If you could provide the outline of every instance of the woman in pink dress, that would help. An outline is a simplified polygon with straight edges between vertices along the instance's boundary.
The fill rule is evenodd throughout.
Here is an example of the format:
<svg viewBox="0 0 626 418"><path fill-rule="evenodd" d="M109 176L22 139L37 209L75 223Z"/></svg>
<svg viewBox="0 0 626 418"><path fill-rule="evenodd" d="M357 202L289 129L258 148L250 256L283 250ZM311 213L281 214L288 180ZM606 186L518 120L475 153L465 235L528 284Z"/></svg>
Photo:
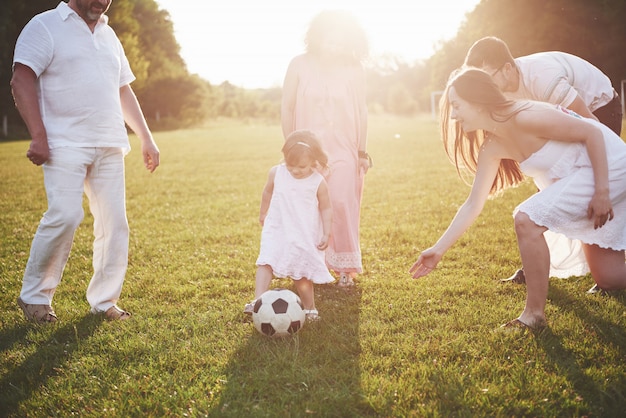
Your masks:
<svg viewBox="0 0 626 418"><path fill-rule="evenodd" d="M360 209L364 178L372 162L366 151L367 127L367 114L364 69L362 63L368 53L368 43L364 32L354 17L344 11L323 11L313 19L305 38L306 52L293 58L287 70L284 81L281 114L282 128L285 139L294 130L307 129L315 133L329 157L329 169L324 172L329 189L333 208L333 219L331 239L326 252L326 265L339 276L339 285L343 287L353 286L356 275L362 272L362 263L359 236Z"/></svg>

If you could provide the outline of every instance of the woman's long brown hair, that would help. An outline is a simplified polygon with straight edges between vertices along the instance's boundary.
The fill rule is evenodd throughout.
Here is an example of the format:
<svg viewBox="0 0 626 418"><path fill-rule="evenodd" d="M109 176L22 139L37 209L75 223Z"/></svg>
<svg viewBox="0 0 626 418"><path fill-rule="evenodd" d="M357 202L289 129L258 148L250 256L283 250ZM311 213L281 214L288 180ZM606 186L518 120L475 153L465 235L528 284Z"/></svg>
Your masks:
<svg viewBox="0 0 626 418"><path fill-rule="evenodd" d="M527 107L525 103L518 105L504 96L489 74L481 70L472 68L466 68L453 72L440 101L441 132L445 150L449 158L456 168L459 175L464 181L468 182L462 171L467 170L472 176L476 174L480 149L487 137L488 132L481 130L470 132L465 132L457 121L451 119L450 115L451 111L448 96L449 88L454 87L458 96L471 103L480 106L486 110L494 121L506 121ZM509 187L516 186L522 182L525 177L516 161L508 159L503 159L491 188L492 195Z"/></svg>

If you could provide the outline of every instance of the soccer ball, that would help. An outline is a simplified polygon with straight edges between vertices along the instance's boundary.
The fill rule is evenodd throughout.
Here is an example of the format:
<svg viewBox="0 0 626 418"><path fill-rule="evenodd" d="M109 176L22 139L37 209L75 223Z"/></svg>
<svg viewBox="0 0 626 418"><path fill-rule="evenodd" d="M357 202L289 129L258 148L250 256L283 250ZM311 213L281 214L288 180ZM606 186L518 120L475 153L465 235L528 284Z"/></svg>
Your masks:
<svg viewBox="0 0 626 418"><path fill-rule="evenodd" d="M262 294L256 301L253 310L252 317L255 328L262 334L274 337L282 337L295 334L304 325L306 317L301 300L298 295L287 289L271 289Z"/></svg>

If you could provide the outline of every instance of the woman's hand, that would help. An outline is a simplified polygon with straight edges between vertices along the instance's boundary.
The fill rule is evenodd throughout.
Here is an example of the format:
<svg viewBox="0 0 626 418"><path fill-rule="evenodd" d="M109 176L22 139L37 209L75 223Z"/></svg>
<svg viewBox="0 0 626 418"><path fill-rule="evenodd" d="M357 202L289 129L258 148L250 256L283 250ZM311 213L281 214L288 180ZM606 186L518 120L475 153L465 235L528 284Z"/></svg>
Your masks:
<svg viewBox="0 0 626 418"><path fill-rule="evenodd" d="M370 165L370 161L366 158L359 158L359 166L360 170L363 174L367 174L368 171L371 166Z"/></svg>
<svg viewBox="0 0 626 418"><path fill-rule="evenodd" d="M443 255L436 252L433 248L429 248L421 253L417 261L412 266L409 271L415 279L422 277L428 274L435 269L438 263L441 259Z"/></svg>
<svg viewBox="0 0 626 418"><path fill-rule="evenodd" d="M594 220L594 229L600 228L606 224L606 222L612 220L614 217L614 213L608 192L596 192L589 203L587 214L588 218Z"/></svg>

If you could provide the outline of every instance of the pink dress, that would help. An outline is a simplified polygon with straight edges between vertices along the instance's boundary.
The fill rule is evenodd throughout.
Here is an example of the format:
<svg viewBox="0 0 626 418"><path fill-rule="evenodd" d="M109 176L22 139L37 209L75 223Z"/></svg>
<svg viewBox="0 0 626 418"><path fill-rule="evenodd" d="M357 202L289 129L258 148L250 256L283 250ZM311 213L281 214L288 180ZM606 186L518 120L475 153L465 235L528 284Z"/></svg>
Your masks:
<svg viewBox="0 0 626 418"><path fill-rule="evenodd" d="M329 170L324 173L328 184L333 211L332 233L326 253L326 262L329 268L337 272L362 272L362 265L359 234L360 212L364 175L359 168L359 143L362 137L358 98L359 86L355 85L354 68L347 68L322 74L315 60L305 54L297 58L307 61L300 68L294 118L294 130L303 129L311 130L316 134L329 157Z"/></svg>
<svg viewBox="0 0 626 418"><path fill-rule="evenodd" d="M324 252L316 248L323 234L322 223L317 196L317 192L320 184L323 179L320 173L315 172L307 178L297 179L290 174L285 165L281 164L277 168L274 181L274 187L267 215L265 219L261 237L260 253L255 265L269 265L272 269L275 276L283 278L290 278L298 280L304 277L317 284L331 283L335 281L325 264L324 257Z"/></svg>

